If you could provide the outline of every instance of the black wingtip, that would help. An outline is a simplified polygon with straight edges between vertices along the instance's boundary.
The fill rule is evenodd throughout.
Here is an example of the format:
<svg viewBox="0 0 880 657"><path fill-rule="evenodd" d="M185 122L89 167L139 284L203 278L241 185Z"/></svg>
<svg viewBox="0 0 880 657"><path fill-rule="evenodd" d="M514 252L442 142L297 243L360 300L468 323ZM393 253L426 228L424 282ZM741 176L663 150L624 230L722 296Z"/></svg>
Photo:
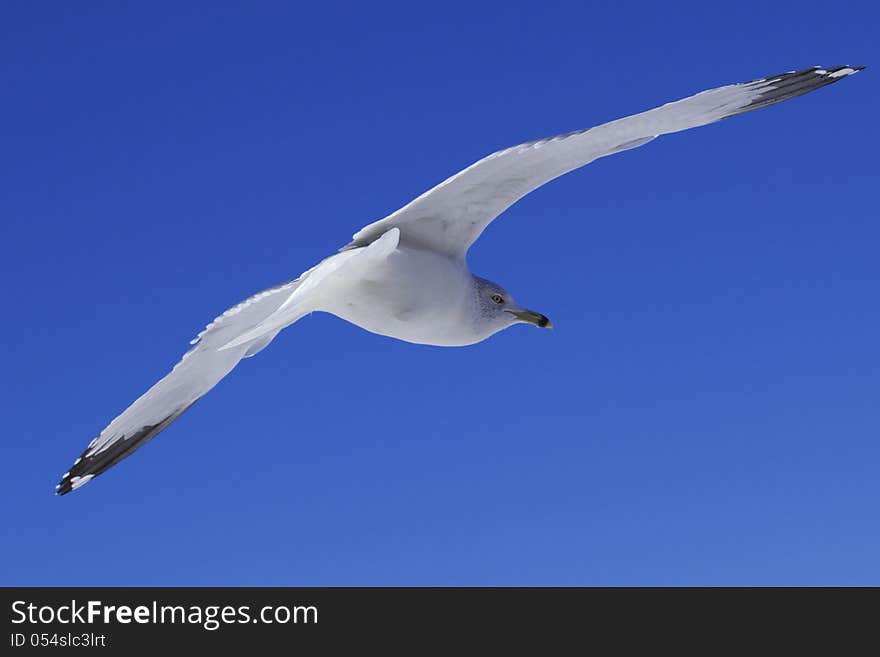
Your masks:
<svg viewBox="0 0 880 657"><path fill-rule="evenodd" d="M87 450L76 461L69 471L64 474L55 488L55 495L62 496L69 493L90 481L97 473L89 467L88 460L86 456Z"/></svg>
<svg viewBox="0 0 880 657"><path fill-rule="evenodd" d="M739 114L771 105L805 94L843 79L864 69L864 66L846 66L823 67L818 66L765 77L746 84L759 93L748 103L730 115Z"/></svg>
<svg viewBox="0 0 880 657"><path fill-rule="evenodd" d="M848 71L836 77L841 77L852 74L862 70L866 67L864 66L842 65L844 66L839 66L827 68L823 67L814 67L817 69L822 69L826 70L829 74L838 73L848 70Z"/></svg>
<svg viewBox="0 0 880 657"><path fill-rule="evenodd" d="M173 412L156 424L144 426L129 436L121 435L113 440L109 441L105 447L92 452L92 447L87 448L62 477L56 488L56 494L61 497L81 487L135 451L161 432L193 405L196 401L192 401Z"/></svg>

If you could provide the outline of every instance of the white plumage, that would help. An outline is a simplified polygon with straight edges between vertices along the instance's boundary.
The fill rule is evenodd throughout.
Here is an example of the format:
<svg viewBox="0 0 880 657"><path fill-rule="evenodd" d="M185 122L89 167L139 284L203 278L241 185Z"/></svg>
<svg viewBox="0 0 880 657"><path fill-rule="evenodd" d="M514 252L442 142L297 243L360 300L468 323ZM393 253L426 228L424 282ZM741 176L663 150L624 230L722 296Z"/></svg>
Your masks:
<svg viewBox="0 0 880 657"><path fill-rule="evenodd" d="M222 313L193 340L194 346L170 372L120 414L89 445L56 487L60 495L78 488L156 436L213 387L243 359L257 354L284 328L309 313L319 311L332 313L369 331L415 343L454 346L476 343L515 323L528 322L542 327L551 325L545 316L521 308L503 288L469 273L466 252L491 221L523 196L553 179L601 157L640 146L662 135L697 127L801 95L857 72L861 66L806 69L715 89L592 128L525 143L493 153L451 177L383 219L358 230L350 244L290 282L261 292Z"/></svg>

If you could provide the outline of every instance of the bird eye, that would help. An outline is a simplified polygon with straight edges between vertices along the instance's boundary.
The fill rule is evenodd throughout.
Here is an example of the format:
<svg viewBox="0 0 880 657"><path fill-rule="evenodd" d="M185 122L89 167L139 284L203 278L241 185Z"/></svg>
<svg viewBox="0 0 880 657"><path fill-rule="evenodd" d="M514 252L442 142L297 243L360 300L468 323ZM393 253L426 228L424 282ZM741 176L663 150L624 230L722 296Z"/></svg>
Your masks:
<svg viewBox="0 0 880 657"><path fill-rule="evenodd" d="M491 297L492 301L497 304L502 304L503 302L503 298L501 295L497 294L493 294Z"/></svg>

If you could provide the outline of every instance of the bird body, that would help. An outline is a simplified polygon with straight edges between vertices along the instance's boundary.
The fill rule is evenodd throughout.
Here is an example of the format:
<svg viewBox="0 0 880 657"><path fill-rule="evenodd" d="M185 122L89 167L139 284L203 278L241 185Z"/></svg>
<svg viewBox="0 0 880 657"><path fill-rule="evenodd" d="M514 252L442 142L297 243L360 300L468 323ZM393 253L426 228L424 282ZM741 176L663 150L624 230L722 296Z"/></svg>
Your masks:
<svg viewBox="0 0 880 657"><path fill-rule="evenodd" d="M370 332L413 343L440 346L464 346L478 342L488 336L482 334L477 322L471 321L475 299L474 280L463 260L454 259L442 254L404 244L399 245L384 258L371 263L362 276L343 285L337 294L328 295L318 309L332 314Z"/></svg>
<svg viewBox="0 0 880 657"><path fill-rule="evenodd" d="M228 374L239 362L260 352L286 327L313 312L328 312L373 333L417 344L460 346L475 344L514 324L526 323L541 327L552 326L545 315L522 308L504 287L470 273L466 259L468 249L491 221L522 197L551 180L600 158L646 144L659 136L711 123L798 96L852 75L862 67L841 66L806 69L708 90L681 100L588 129L524 143L493 153L459 172L385 218L365 226L353 236L352 242L293 280L254 295L221 314L193 340L193 347L170 372L128 407L93 440L56 487L60 495L76 489L127 456L162 431Z"/></svg>

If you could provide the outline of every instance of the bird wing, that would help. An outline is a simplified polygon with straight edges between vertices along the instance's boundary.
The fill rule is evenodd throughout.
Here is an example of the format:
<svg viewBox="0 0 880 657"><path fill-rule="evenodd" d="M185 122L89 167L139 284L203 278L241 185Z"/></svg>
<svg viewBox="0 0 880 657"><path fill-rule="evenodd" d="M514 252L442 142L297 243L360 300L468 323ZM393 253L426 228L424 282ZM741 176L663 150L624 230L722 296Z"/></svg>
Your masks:
<svg viewBox="0 0 880 657"><path fill-rule="evenodd" d="M401 228L401 242L426 248L458 258L464 258L469 248L491 221L523 196L554 179L604 156L637 147L659 136L704 125L780 102L825 86L859 71L864 67L839 66L830 68L813 68L771 76L750 82L719 87L637 114L591 128L525 143L495 152L454 175L387 217L362 228L343 250L368 245L394 226Z"/></svg>
<svg viewBox="0 0 880 657"><path fill-rule="evenodd" d="M132 453L170 425L223 378L243 359L253 356L268 345L281 330L316 309L316 303L335 289L334 284L343 276L357 276L378 260L386 257L397 247L399 231L393 228L383 237L366 248L333 255L292 281L260 292L224 312L206 327L191 343L195 345L175 366L169 374L155 384L108 425L89 445L57 485L56 492L62 495L78 488Z"/></svg>
<svg viewBox="0 0 880 657"><path fill-rule="evenodd" d="M274 312L292 294L299 288L308 276L304 275L296 280L262 291L227 310L215 319L192 341L194 345L165 377L161 379L117 417L95 438L57 485L56 492L61 495L76 489L132 453L171 424L224 377L243 359L255 354L271 342L277 332L233 349L220 351L219 347L256 325Z"/></svg>

